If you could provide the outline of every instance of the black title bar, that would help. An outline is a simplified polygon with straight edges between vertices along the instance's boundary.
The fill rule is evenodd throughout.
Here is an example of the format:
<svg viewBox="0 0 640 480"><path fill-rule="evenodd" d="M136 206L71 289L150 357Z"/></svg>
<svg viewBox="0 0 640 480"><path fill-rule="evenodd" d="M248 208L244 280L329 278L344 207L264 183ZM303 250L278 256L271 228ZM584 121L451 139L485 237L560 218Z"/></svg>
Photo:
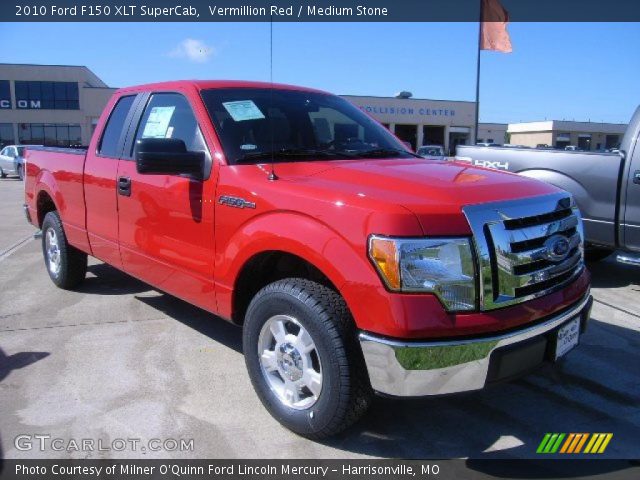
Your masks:
<svg viewBox="0 0 640 480"><path fill-rule="evenodd" d="M68 479L129 480L169 479L178 480L284 480L359 480L372 479L417 480L436 479L440 480L461 479L515 478L585 478L594 475L613 480L637 479L640 469L634 462L623 460L500 460L496 459L462 460L244 460L159 460L13 460L0 460L0 480L64 480Z"/></svg>
<svg viewBox="0 0 640 480"><path fill-rule="evenodd" d="M369 22L479 22L480 0L245 0L153 0L138 2L127 0L114 1L110 0L3 0L0 4L0 18L6 22L221 22ZM509 13L509 20L514 22L640 22L640 0L501 0L501 4Z"/></svg>

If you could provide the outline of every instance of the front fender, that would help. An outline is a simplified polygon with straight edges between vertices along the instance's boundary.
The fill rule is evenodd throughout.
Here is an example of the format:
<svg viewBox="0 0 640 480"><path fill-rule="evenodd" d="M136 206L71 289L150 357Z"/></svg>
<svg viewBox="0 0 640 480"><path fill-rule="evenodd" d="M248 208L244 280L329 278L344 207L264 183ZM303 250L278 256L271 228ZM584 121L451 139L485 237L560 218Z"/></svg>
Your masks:
<svg viewBox="0 0 640 480"><path fill-rule="evenodd" d="M358 242L350 241L333 228L310 216L297 212L273 212L256 216L240 227L224 245L218 244L216 256L216 286L219 312L223 317L231 318L233 286L243 266L253 257L266 251L282 251L299 257L313 265L327 277L342 294L359 325L359 315L358 300L353 288L344 288L347 283L362 286L383 286L367 257L366 246L362 239ZM295 236L291 235L292 231L296 232Z"/></svg>

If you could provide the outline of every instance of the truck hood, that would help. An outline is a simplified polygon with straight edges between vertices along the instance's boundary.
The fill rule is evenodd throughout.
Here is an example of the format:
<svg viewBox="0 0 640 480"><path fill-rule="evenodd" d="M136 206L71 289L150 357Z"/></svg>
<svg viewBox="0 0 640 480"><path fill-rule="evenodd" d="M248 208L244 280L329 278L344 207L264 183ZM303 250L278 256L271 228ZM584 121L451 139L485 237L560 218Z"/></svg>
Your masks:
<svg viewBox="0 0 640 480"><path fill-rule="evenodd" d="M383 202L401 205L416 215L426 235L470 234L469 226L462 212L462 206L549 194L558 191L555 187L519 175L452 162L411 159L401 159L354 160L277 165L276 172L284 179L313 183L315 187L325 188L341 195L345 202Z"/></svg>

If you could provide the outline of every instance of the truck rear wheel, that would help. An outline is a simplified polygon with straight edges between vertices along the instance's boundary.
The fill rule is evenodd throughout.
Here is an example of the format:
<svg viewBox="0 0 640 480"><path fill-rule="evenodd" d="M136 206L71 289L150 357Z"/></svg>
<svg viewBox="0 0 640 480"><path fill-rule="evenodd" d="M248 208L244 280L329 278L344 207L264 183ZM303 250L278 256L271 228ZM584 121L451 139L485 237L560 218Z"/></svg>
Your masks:
<svg viewBox="0 0 640 480"><path fill-rule="evenodd" d="M52 281L59 287L63 289L72 289L85 279L87 268L87 255L70 245L67 241L61 221L57 212L53 211L46 214L42 226L42 246L45 263L47 270Z"/></svg>
<svg viewBox="0 0 640 480"><path fill-rule="evenodd" d="M356 337L356 329L345 302L339 294L325 286L306 279L290 278L269 284L257 293L248 307L243 331L243 347L246 364L252 384L264 406L275 419L294 432L309 438L322 438L336 434L356 422L368 409L372 396L366 368Z"/></svg>

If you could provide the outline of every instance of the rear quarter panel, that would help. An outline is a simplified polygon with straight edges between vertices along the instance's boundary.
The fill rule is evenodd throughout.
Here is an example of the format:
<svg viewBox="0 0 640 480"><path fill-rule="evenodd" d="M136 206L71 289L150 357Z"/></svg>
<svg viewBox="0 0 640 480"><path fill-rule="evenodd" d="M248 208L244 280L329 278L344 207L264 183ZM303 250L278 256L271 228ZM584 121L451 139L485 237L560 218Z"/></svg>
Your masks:
<svg viewBox="0 0 640 480"><path fill-rule="evenodd" d="M25 186L26 202L35 226L40 227L43 215L38 210L38 200L40 196L46 194L52 199L63 223L69 243L83 250L88 252L88 244L85 226L85 207L83 187L83 171L85 156L85 152L80 150L62 149L28 149L26 155L27 164Z"/></svg>

